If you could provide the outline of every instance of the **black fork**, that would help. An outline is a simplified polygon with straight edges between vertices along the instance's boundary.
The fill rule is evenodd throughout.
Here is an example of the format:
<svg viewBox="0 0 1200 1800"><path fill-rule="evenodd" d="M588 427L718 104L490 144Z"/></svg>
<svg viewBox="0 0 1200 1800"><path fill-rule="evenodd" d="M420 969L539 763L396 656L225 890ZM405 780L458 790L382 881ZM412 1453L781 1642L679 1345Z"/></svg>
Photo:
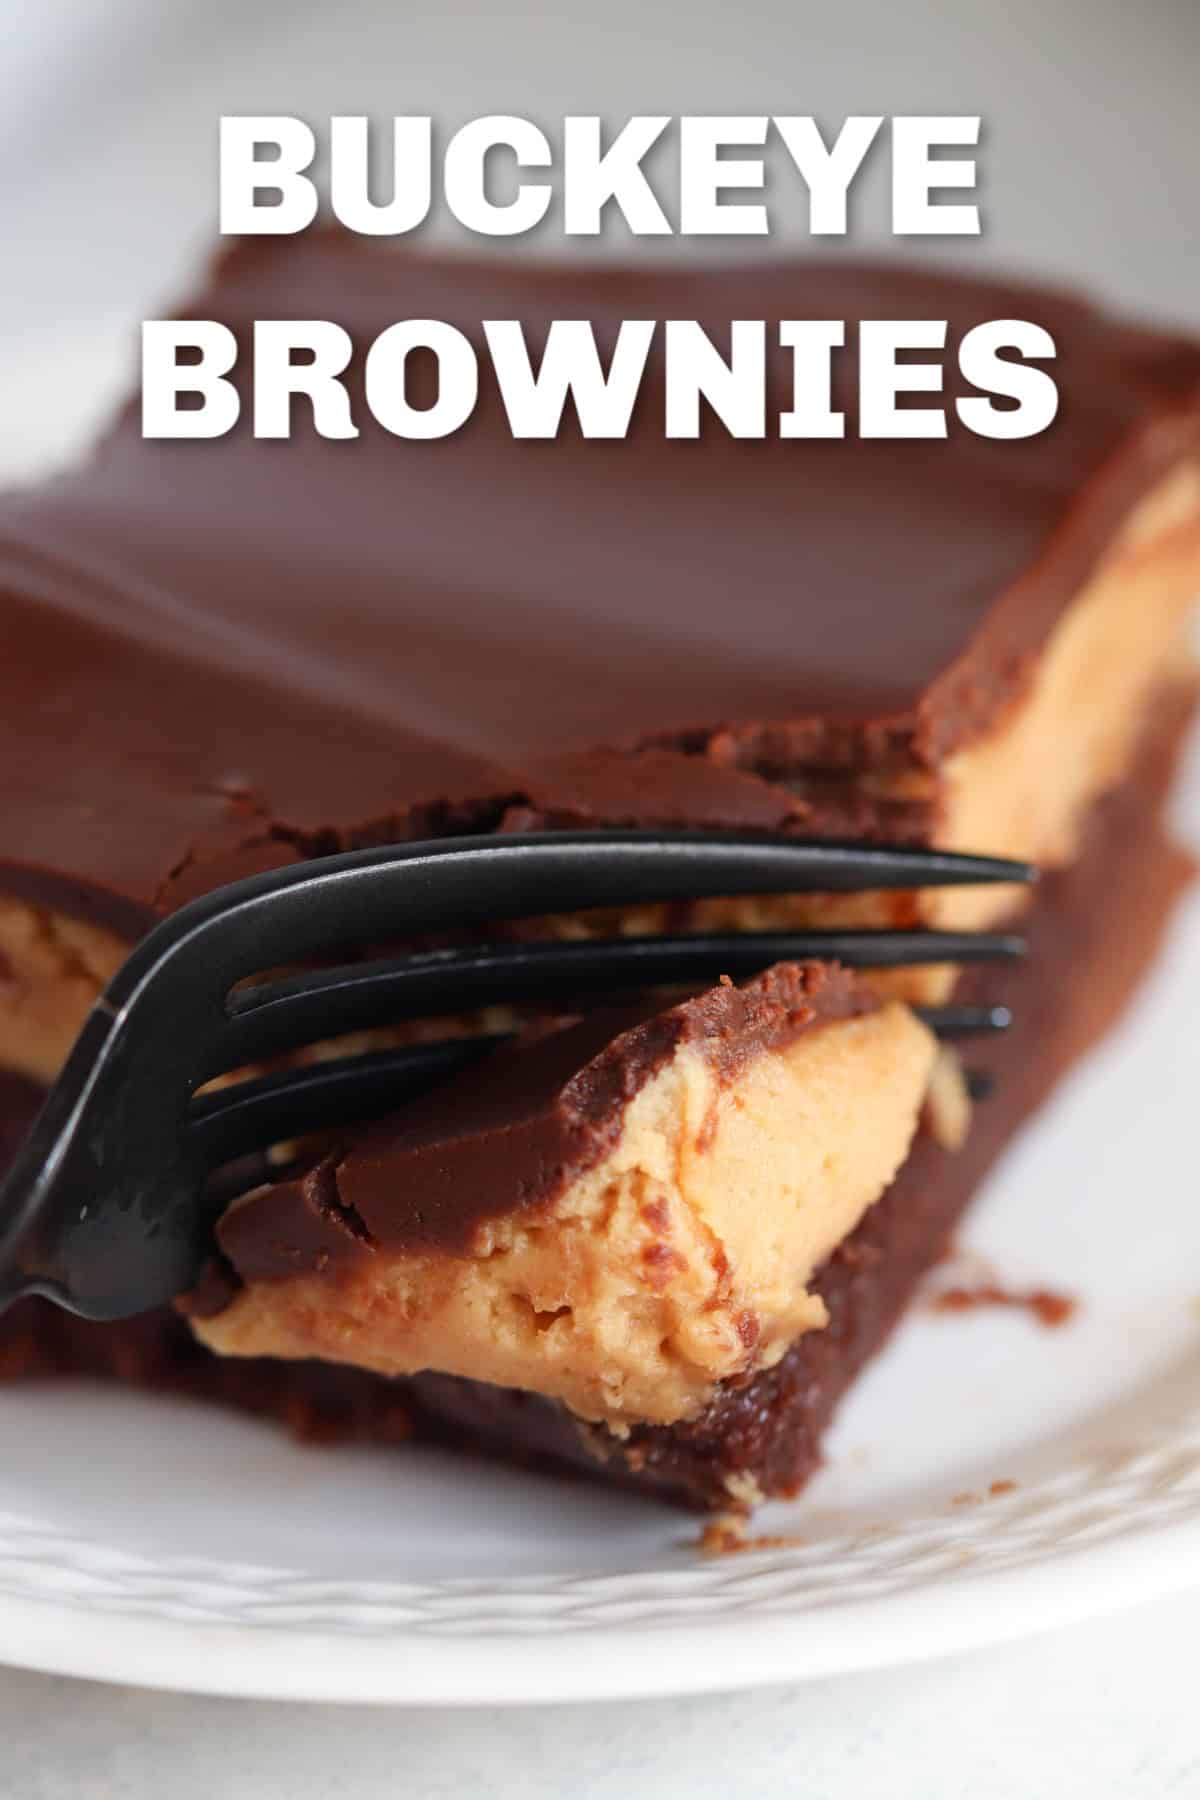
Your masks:
<svg viewBox="0 0 1200 1800"><path fill-rule="evenodd" d="M356 1029L483 1006L747 976L779 961L827 957L858 968L959 962L1020 956L1024 944L1014 935L890 930L771 932L471 946L346 965L239 986L264 972L368 944L568 911L712 897L1029 881L1034 872L1024 864L931 851L698 833L595 833L434 840L329 857L227 886L179 910L142 939L99 999L0 1191L0 1306L35 1291L91 1318L130 1316L188 1290L208 1256L218 1198L210 1177L220 1167L278 1142L395 1107L494 1047L496 1037L444 1040L304 1067L200 1096L195 1091L217 1076ZM945 1008L927 1015L945 1033L1000 1028L1004 1009Z"/></svg>

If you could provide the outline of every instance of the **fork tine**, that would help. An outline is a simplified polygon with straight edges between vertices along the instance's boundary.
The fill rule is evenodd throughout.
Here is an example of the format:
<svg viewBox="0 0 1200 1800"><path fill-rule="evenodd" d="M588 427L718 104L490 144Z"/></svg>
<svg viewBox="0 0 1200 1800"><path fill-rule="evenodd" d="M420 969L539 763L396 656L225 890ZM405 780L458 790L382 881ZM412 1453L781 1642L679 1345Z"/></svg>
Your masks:
<svg viewBox="0 0 1200 1800"><path fill-rule="evenodd" d="M143 983L167 958L196 957L225 988L264 969L306 960L341 945L472 927L502 920L589 908L723 896L816 891L855 891L1034 881L1037 871L1026 863L924 849L822 842L743 834L594 831L431 840L319 858L232 884L181 908L141 940L105 993L114 1010L135 1000Z"/></svg>
<svg viewBox="0 0 1200 1800"><path fill-rule="evenodd" d="M298 1045L369 1025L475 1009L495 1002L554 998L570 1004L573 996L664 986L727 975L743 979L777 962L815 958L863 968L1006 959L1023 954L1023 941L1014 935L925 931L855 930L718 934L476 946L423 953L403 959L362 963L265 982L232 995L230 1028L220 1041L221 1069L237 1068Z"/></svg>
<svg viewBox="0 0 1200 1800"><path fill-rule="evenodd" d="M201 1095L192 1103L191 1120L205 1163L211 1167L305 1133L376 1116L393 1110L482 1059L501 1044L512 1041L514 1033L497 1033L427 1041L388 1051L330 1059ZM1012 1019L1007 1007L997 1005L916 1008L930 1030L947 1039L1006 1031Z"/></svg>
<svg viewBox="0 0 1200 1800"><path fill-rule="evenodd" d="M953 1004L944 1006L916 1008L918 1014L938 1037L949 1040L980 1035L997 1034L1007 1031L1013 1022L1010 1007L1000 1004L966 1005Z"/></svg>
<svg viewBox="0 0 1200 1800"><path fill-rule="evenodd" d="M326 1060L196 1097L191 1106L191 1125L205 1163L211 1168L259 1149L337 1124L348 1124L393 1110L485 1057L511 1034L489 1034L472 1037L441 1039L391 1050Z"/></svg>
<svg viewBox="0 0 1200 1800"><path fill-rule="evenodd" d="M202 1131L190 1127L193 1094L206 1080L250 1057L232 1038L242 1025L271 1040L286 1020L285 1050L295 1043L299 1016L251 1008L232 1018L228 998L236 984L270 969L327 958L341 947L413 940L425 932L464 933L500 920L648 902L809 891L848 891L1034 880L1035 872L1021 864L911 849L806 842L773 836L587 831L412 843L308 860L215 890L168 915L137 944L93 1006L83 1032L0 1188L0 1305L22 1293L41 1292L92 1318L125 1317L186 1291L209 1253L213 1203L206 1191ZM925 954L952 961L995 952L978 940L959 955L943 941ZM281 1128L287 1136L314 1124L312 1113Z"/></svg>

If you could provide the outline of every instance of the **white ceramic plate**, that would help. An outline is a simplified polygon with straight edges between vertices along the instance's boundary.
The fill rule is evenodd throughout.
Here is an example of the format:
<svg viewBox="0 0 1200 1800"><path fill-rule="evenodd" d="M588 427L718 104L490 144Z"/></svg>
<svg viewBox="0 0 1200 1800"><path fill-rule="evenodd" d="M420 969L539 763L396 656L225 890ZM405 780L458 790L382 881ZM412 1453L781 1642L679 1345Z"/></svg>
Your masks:
<svg viewBox="0 0 1200 1800"><path fill-rule="evenodd" d="M1005 1638L1200 1580L1200 1229L1194 1133L1200 1025L1200 894L1185 906L1166 956L1128 1021L1027 1134L971 1216L967 1242L1007 1283L1074 1289L1083 1303L1070 1325L1048 1332L1022 1312L915 1313L846 1405L829 1445L829 1466L797 1504L764 1508L756 1528L800 1541L711 1560L697 1552L695 1524L650 1503L424 1450L344 1451L296 1447L272 1429L196 1405L83 1386L0 1390L0 1659L63 1672L231 1694L460 1703L645 1695L782 1680L896 1661ZM1200 822L1200 754L1183 784L1190 818Z"/></svg>
<svg viewBox="0 0 1200 1800"><path fill-rule="evenodd" d="M194 1405L86 1386L0 1389L0 1659L44 1669L181 1689L314 1699L468 1703L646 1695L784 1680L929 1655L1015 1635L1200 1580L1200 1212L1194 1132L1200 1025L1200 894L1184 908L1165 958L1127 1022L1026 1135L972 1215L967 1240L1007 1284L1074 1289L1082 1308L1070 1326L1048 1333L1022 1313L915 1314L854 1393L829 1441L829 1466L796 1505L765 1508L755 1527L799 1542L712 1560L699 1555L692 1521L635 1499L416 1449L376 1453L295 1447L273 1429ZM6 476L62 451L72 399L121 365L121 338L80 346L88 383L63 382L58 437L35 447L27 424L46 415L45 386L0 447ZM1200 832L1200 754L1182 787L1193 840Z"/></svg>

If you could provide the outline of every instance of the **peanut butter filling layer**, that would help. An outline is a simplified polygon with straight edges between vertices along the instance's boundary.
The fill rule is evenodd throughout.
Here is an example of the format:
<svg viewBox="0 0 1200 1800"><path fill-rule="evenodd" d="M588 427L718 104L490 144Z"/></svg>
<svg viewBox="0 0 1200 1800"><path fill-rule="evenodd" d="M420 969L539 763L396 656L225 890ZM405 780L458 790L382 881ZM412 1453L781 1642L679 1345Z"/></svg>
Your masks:
<svg viewBox="0 0 1200 1800"><path fill-rule="evenodd" d="M864 776L874 792L925 801L937 821L930 841L941 849L1010 856L1053 870L1074 860L1083 822L1096 799L1122 781L1129 769L1152 694L1189 660L1186 626L1200 596L1200 464L1189 460L1176 467L1133 511L1092 576L1063 615L1019 696L994 726L933 769ZM689 910L690 929L741 931L850 927L987 929L1028 902L1027 889L991 886L885 893L774 896L701 901ZM872 973L867 978L876 991L923 1004L942 1003L953 989L956 971L946 966ZM615 922L618 930L643 932L668 929L664 909L644 908ZM557 922L562 936L612 932L615 921L584 918Z"/></svg>
<svg viewBox="0 0 1200 1800"><path fill-rule="evenodd" d="M1094 575L1064 615L1033 672L1029 690L999 726L949 758L940 769L942 821L936 842L953 851L979 848L1057 869L1075 860L1086 813L1098 796L1116 786L1130 770L1147 705L1154 693L1186 658L1185 629L1200 594L1200 464L1189 462L1174 470L1134 511ZM924 896L923 913L930 923L964 930L992 923L1026 898L1020 890L980 889L942 890Z"/></svg>
<svg viewBox="0 0 1200 1800"><path fill-rule="evenodd" d="M1054 631L1022 693L999 722L933 770L901 772L891 779L905 788L921 782L936 801L936 846L1020 857L1054 869L1072 859L1087 806L1126 775L1149 698L1182 657L1183 625L1200 592L1200 466L1190 461L1179 466L1142 500ZM0 895L0 1065L48 1081L59 1070L92 1002L129 948L115 932ZM736 931L853 925L930 925L947 929L978 929L1010 914L1023 897L1002 887L946 888L923 892L784 896L699 902L690 910L689 928ZM644 907L612 918L578 914L551 923L560 936L667 930L665 909ZM873 976L876 989L921 1003L942 1001L954 985L954 969L924 968Z"/></svg>
<svg viewBox="0 0 1200 1800"><path fill-rule="evenodd" d="M113 932L0 893L0 1066L49 1084L58 1073L94 1001L122 962L130 946Z"/></svg>
<svg viewBox="0 0 1200 1800"><path fill-rule="evenodd" d="M1082 819L1095 798L1124 778L1146 708L1155 689L1182 660L1185 622L1200 591L1200 466L1190 461L1177 467L1134 511L1089 581L1065 613L1019 697L995 726L933 770L900 772L890 779L904 788L920 782L936 802L935 843L942 848L1017 856L1054 868L1072 860ZM116 933L13 898L0 896L0 1065L48 1081L61 1065L95 996L119 964L128 946ZM1021 904L1022 894L1001 888L927 890L919 894L807 895L698 902L689 912L689 928L739 930L871 925L977 928L992 924ZM641 908L616 916L574 915L551 922L562 937L667 930L665 909ZM944 999L954 984L953 969L893 971L870 978L877 990L927 1004Z"/></svg>
<svg viewBox="0 0 1200 1800"><path fill-rule="evenodd" d="M620 1109L619 1125L604 1156L570 1180L549 1206L520 1207L477 1222L464 1244L390 1248L356 1221L357 1255L296 1277L250 1281L217 1316L192 1321L203 1342L224 1355L327 1359L395 1376L431 1369L530 1390L562 1401L579 1416L620 1430L634 1422L670 1423L697 1412L721 1380L774 1364L799 1335L825 1323L824 1303L806 1286L814 1272L887 1187L907 1153L931 1083L938 1051L932 1037L906 1007L893 1005L823 1024L750 1057L731 1077L698 1045L685 1041ZM430 1202L419 1185L423 1162L399 1157L391 1206L408 1221L421 1220ZM250 1195L227 1214L220 1236L235 1258L243 1237L261 1251L262 1229L241 1230L238 1213L262 1203ZM942 1073L940 1113L955 1128Z"/></svg>

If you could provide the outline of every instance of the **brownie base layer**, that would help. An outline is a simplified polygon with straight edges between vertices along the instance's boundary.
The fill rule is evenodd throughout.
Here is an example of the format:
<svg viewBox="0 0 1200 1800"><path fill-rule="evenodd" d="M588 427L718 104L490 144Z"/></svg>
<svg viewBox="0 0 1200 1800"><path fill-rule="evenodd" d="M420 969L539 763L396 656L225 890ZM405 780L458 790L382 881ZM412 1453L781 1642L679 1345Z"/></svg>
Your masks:
<svg viewBox="0 0 1200 1800"><path fill-rule="evenodd" d="M1042 881L1028 931L1029 956L1005 975L987 967L965 975L955 997L1004 999L1015 1013L1011 1030L969 1058L994 1081L993 1095L975 1107L970 1137L961 1151L947 1152L923 1131L894 1184L826 1264L813 1285L828 1306L829 1324L802 1337L775 1368L726 1386L698 1418L668 1427L644 1427L619 1440L538 1396L427 1373L406 1384L425 1416L481 1446L511 1457L515 1453L604 1474L704 1511L728 1507L740 1498L794 1495L820 1464L819 1442L842 1395L891 1332L925 1272L940 1258L967 1203L1014 1134L1075 1060L1113 1025L1155 953L1175 902L1193 873L1191 859L1166 838L1161 811L1196 695L1183 688L1161 708L1146 736L1133 779L1094 809L1081 857L1073 866Z"/></svg>
<svg viewBox="0 0 1200 1800"><path fill-rule="evenodd" d="M280 1419L300 1437L395 1442L415 1436L488 1449L507 1458L602 1474L700 1510L728 1507L737 1495L794 1493L818 1465L820 1439L842 1394L890 1333L922 1275L942 1253L970 1197L1017 1129L1064 1072L1112 1025L1155 952L1173 904L1191 874L1191 863L1163 834L1160 811L1195 695L1182 689L1159 707L1130 782L1095 809L1081 859L1042 883L1029 930L1030 956L1013 971L985 970L967 977L959 992L1006 999L1015 1010L1015 1027L970 1060L995 1075L995 1096L978 1106L967 1147L951 1155L923 1135L892 1188L828 1262L814 1284L830 1311L829 1325L802 1338L776 1368L726 1388L696 1420L666 1428L642 1428L620 1442L540 1397L434 1375L399 1382L332 1365L216 1358L196 1343L185 1323L169 1310L114 1325L79 1320L41 1301L23 1302L0 1320L0 1379L90 1374L197 1396ZM0 1075L0 1159L8 1159L36 1108L38 1093L28 1082Z"/></svg>

